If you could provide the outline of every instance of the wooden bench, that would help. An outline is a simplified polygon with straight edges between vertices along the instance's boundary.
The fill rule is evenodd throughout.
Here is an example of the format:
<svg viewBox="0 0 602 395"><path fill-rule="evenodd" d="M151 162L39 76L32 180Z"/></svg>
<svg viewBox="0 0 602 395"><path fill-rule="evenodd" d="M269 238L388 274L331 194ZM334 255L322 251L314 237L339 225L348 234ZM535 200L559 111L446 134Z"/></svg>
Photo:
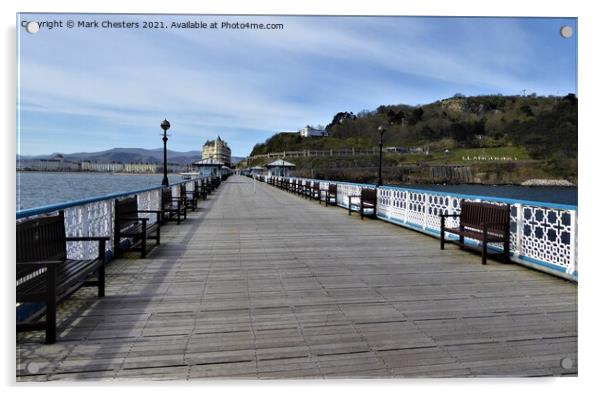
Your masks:
<svg viewBox="0 0 602 395"><path fill-rule="evenodd" d="M303 197L310 199L311 199L312 196L313 186L315 183L314 181L306 180L304 185L303 188L303 194L302 192Z"/></svg>
<svg viewBox="0 0 602 395"><path fill-rule="evenodd" d="M194 183L194 190L197 195L197 200L199 199L206 200L207 198L207 192L206 188L203 183L203 180L195 180Z"/></svg>
<svg viewBox="0 0 602 395"><path fill-rule="evenodd" d="M320 199L319 203L321 204L322 201L325 201L325 205L328 206L330 202L332 204L337 205L337 184L335 184L329 183L328 188L329 189L322 190L320 194ZM324 197L324 199L321 198Z"/></svg>
<svg viewBox="0 0 602 395"><path fill-rule="evenodd" d="M207 196L211 194L212 191L211 186L211 185L208 179L203 179L201 183L201 187L202 193L206 194L205 195L204 199L206 199Z"/></svg>
<svg viewBox="0 0 602 395"><path fill-rule="evenodd" d="M173 198L172 193L171 187L166 188L162 189L161 193L162 195L161 204L162 218L162 222L166 222L175 218L176 218L178 226L181 222L181 218L187 219L187 215L186 206L181 198Z"/></svg>
<svg viewBox="0 0 602 395"><path fill-rule="evenodd" d="M219 186L221 183L221 181L219 177L213 177L211 181L212 185L212 190L216 190Z"/></svg>
<svg viewBox="0 0 602 395"><path fill-rule="evenodd" d="M482 264L486 264L488 243L503 243L503 253L504 262L509 262L509 250L510 238L509 234L510 216L510 206L506 204L502 205L461 200L460 205L460 214L440 214L441 225L440 242L440 247L443 251L445 243L450 242L458 244L463 248L474 248L465 243L465 238L468 238L480 241L481 245ZM459 227L447 227L445 220L450 217L459 218ZM445 240L445 232L458 235L459 240Z"/></svg>
<svg viewBox="0 0 602 395"><path fill-rule="evenodd" d="M351 215L352 211L359 212L362 220L363 220L364 216L368 216L376 218L376 209L377 193L376 189L370 188L362 188L360 195L352 195L348 196L348 214Z"/></svg>
<svg viewBox="0 0 602 395"><path fill-rule="evenodd" d="M45 330L45 343L51 344L56 342L56 317L57 305L82 286L93 286L98 287L98 296L103 297L105 293L105 272L104 268L105 252L105 246L110 237L66 237L64 219L64 214L61 210L58 215L32 219L17 223L16 230L16 303L44 303L46 307L29 316L26 321L17 322L17 332ZM67 242L98 242L98 256L93 259L86 259L80 260L67 258ZM46 320L38 321L44 314ZM91 279L96 275L97 280Z"/></svg>
<svg viewBox="0 0 602 395"><path fill-rule="evenodd" d="M303 193L303 181L300 179L296 179L294 188L293 193L300 195Z"/></svg>
<svg viewBox="0 0 602 395"><path fill-rule="evenodd" d="M320 182L315 181L312 185L311 190L310 198L313 200L320 200L320 193L321 195L320 188Z"/></svg>
<svg viewBox="0 0 602 395"><path fill-rule="evenodd" d="M127 249L141 252L141 257L145 258L147 254L147 240L156 240L156 245L160 245L160 223L162 210L138 210L137 196L128 198L115 200L114 243L114 253L116 257L120 256L123 250L121 246L122 239L131 239L133 244ZM139 216L140 213L156 213L156 223L148 224L149 218Z"/></svg>
<svg viewBox="0 0 602 395"><path fill-rule="evenodd" d="M197 207L198 196L195 192L195 188L191 191L187 191L186 183L182 183L184 184L180 184L179 188L180 192L180 196L186 208L191 209L191 211L195 211Z"/></svg>

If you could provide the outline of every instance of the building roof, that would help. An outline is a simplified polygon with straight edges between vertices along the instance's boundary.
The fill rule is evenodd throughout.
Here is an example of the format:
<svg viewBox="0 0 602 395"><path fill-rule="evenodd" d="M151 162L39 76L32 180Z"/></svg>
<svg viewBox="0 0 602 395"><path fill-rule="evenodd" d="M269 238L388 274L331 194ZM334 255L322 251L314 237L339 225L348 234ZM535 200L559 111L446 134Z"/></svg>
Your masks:
<svg viewBox="0 0 602 395"><path fill-rule="evenodd" d="M195 162L193 162L193 165L200 166L224 166L224 162L221 161L214 158L208 158Z"/></svg>
<svg viewBox="0 0 602 395"><path fill-rule="evenodd" d="M207 140L203 146L208 146L217 144L221 143L224 147L228 147L228 143L226 141L222 140L220 136L218 135L216 139L211 140Z"/></svg>
<svg viewBox="0 0 602 395"><path fill-rule="evenodd" d="M273 162L266 165L264 166L267 167L296 167L296 165L290 162L285 161L282 159L278 159Z"/></svg>

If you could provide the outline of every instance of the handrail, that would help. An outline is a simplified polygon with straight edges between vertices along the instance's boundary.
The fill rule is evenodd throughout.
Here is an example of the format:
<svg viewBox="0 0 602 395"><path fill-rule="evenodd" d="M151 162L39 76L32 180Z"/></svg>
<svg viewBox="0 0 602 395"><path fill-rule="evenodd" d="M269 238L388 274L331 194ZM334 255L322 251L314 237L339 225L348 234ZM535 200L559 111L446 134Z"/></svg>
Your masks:
<svg viewBox="0 0 602 395"><path fill-rule="evenodd" d="M512 203L534 205L550 208L553 208L565 210L573 210L578 211L578 206L576 205L539 201L518 199L514 198L506 198L488 195L481 195L458 193L424 189L410 187L389 185L378 186L375 184L356 183L343 181L327 180L299 177L287 177L290 178L298 178L310 180L317 182L332 183L350 185L363 187L376 188L386 190L400 190L412 192L435 194L443 196L449 196L461 198L487 200L497 202L514 204Z"/></svg>
<svg viewBox="0 0 602 395"><path fill-rule="evenodd" d="M98 196L54 204L16 211L16 219L20 219L35 215L38 215L53 212L64 209L85 204L93 203L105 200L115 199L136 194L164 188L163 184L124 192L118 192L110 194ZM184 180L169 184L168 188L175 186L191 181L189 180Z"/></svg>
<svg viewBox="0 0 602 395"><path fill-rule="evenodd" d="M485 195L479 195L456 193L432 190L413 188L409 187L387 186L381 186L380 188L386 190L401 190L413 192L414 191L421 193L438 194L436 195L447 196L470 199L478 199L511 204L525 204L565 210L578 210L578 205L572 205L548 202L526 200L511 198L507 198Z"/></svg>

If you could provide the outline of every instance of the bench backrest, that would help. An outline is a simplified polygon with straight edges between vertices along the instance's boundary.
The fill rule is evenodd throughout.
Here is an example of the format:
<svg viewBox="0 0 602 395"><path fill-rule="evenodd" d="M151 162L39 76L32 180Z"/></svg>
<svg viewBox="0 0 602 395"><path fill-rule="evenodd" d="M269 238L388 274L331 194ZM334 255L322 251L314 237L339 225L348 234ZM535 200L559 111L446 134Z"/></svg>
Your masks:
<svg viewBox="0 0 602 395"><path fill-rule="evenodd" d="M180 197L180 198L185 199L186 197L187 192L186 189L186 184L184 183L179 185Z"/></svg>
<svg viewBox="0 0 602 395"><path fill-rule="evenodd" d="M375 205L377 197L377 193L376 189L366 188L362 188L361 193L361 198L363 202L368 203Z"/></svg>
<svg viewBox="0 0 602 395"><path fill-rule="evenodd" d="M128 198L115 200L115 224L116 228L121 229L125 228L138 222L137 220L127 219L122 218L134 218L138 217L138 209L137 196L133 196Z"/></svg>
<svg viewBox="0 0 602 395"><path fill-rule="evenodd" d="M329 194L329 195L334 196L332 195L336 196L337 194L337 184L333 184L331 183L328 188Z"/></svg>
<svg viewBox="0 0 602 395"><path fill-rule="evenodd" d="M476 229L483 229L482 223L492 224L488 226L488 230L503 232L507 232L509 229L510 215L510 206L506 204L502 205L478 202L473 202L462 200L461 204L460 225Z"/></svg>
<svg viewBox="0 0 602 395"><path fill-rule="evenodd" d="M27 262L57 260L65 260L67 256L66 248L65 233L64 214L61 210L57 216L40 217L20 222L16 224L16 262ZM17 271L16 275L17 279L21 278L39 269L40 268L22 267L17 266Z"/></svg>

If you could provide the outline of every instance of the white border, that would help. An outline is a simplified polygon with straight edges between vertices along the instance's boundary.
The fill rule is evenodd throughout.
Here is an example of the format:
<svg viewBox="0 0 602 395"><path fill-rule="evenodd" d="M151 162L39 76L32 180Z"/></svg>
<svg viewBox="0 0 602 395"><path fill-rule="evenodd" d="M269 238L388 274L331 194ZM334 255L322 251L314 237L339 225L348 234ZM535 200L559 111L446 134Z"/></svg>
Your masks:
<svg viewBox="0 0 602 395"><path fill-rule="evenodd" d="M579 170L580 249L579 320L579 379L517 380L492 379L488 380L348 380L321 382L312 381L262 382L195 382L193 386L178 382L168 384L178 386L177 391L188 393L211 390L223 391L227 389L266 393L329 391L366 392L374 386L376 391L397 392L411 390L442 392L482 393L485 385L489 394L506 394L514 389L541 390L551 393L586 391L596 387L600 357L599 333L602 329L598 323L600 295L596 290L601 275L596 243L600 243L596 224L600 223L600 210L594 199L598 196L596 182L601 179L596 160L602 147L600 136L599 116L602 105L599 74L602 70L600 62L601 15L594 6L597 2L573 1L551 1L529 2L524 0L484 1L461 0L445 1L423 0L390 1L382 0L356 1L305 0L277 1L238 1L147 0L143 1L109 0L102 1L34 0L5 0L0 2L3 38L2 85L1 107L4 126L2 146L2 183L5 187L2 196L4 219L0 233L4 287L2 302L3 331L2 370L4 382L10 392L14 390L14 295L10 266L14 259L14 242L15 180L14 162L15 154L15 15L17 11L28 12L206 13L239 14L426 15L503 16L542 16L579 17L579 127L580 131L579 152L580 157ZM106 393L107 389L100 385L83 388L70 385L63 387L45 384L43 389L29 386L20 389L61 393L68 390L88 393ZM139 383L152 393L163 393L166 389L162 384ZM127 391L129 386L110 389ZM12 322L5 317L13 317Z"/></svg>

